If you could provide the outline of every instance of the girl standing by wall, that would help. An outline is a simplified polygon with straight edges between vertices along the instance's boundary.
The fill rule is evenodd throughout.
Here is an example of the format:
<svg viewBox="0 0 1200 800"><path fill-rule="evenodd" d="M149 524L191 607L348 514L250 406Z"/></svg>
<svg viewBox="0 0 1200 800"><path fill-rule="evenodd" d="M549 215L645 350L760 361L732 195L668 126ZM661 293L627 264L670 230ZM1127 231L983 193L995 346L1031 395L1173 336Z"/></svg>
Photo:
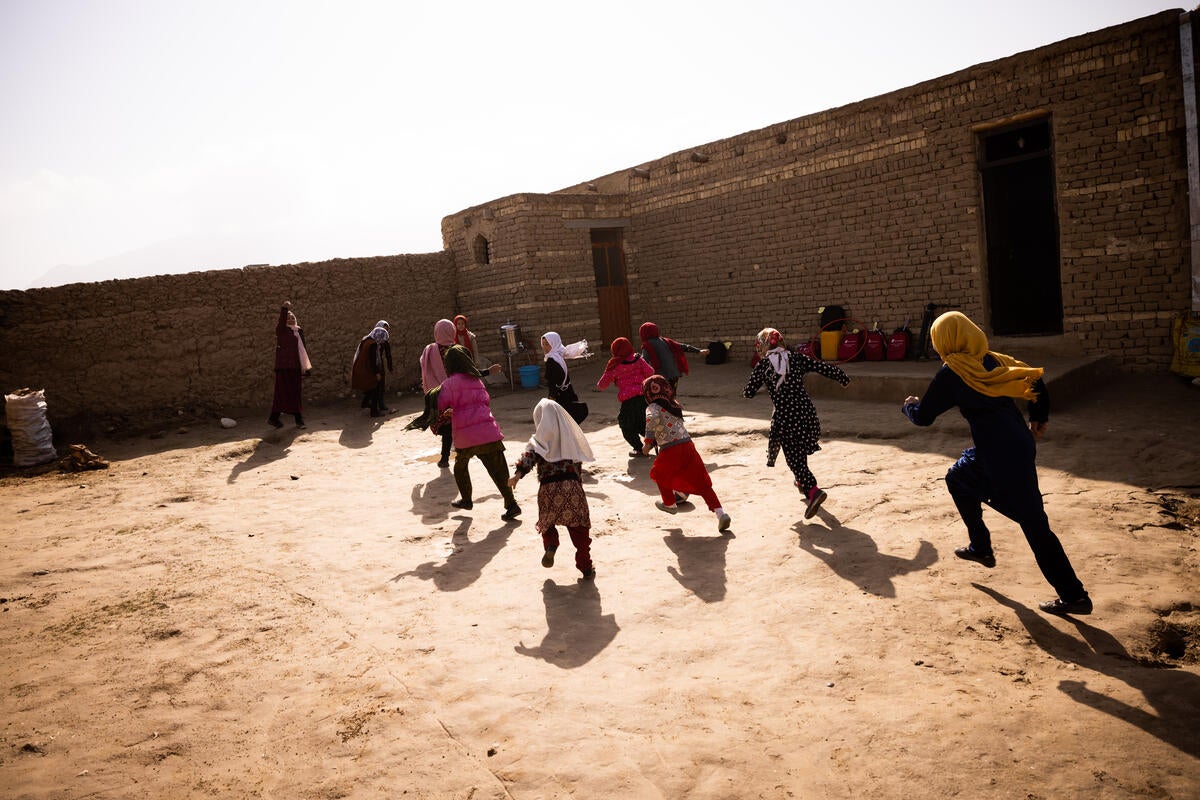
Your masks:
<svg viewBox="0 0 1200 800"><path fill-rule="evenodd" d="M464 315L456 315L453 321L454 330L453 343L458 344L464 347L475 361L478 362L479 356L477 345L477 340L475 334L470 331L468 325L468 318Z"/></svg>
<svg viewBox="0 0 1200 800"><path fill-rule="evenodd" d="M301 399L301 387L302 377L311 371L312 366L305 348L303 333L295 316L291 311L291 301L285 301L281 307L275 331L277 340L275 355L275 381L272 407L268 421L274 427L281 428L280 413L291 413L294 417L296 426L302 429L306 427L302 416Z"/></svg>
<svg viewBox="0 0 1200 800"><path fill-rule="evenodd" d="M393 370L388 323L381 319L376 325L358 344L353 360L351 379L352 388L363 392L361 407L370 409L370 417L377 417L393 411L386 406L384 399L386 370Z"/></svg>

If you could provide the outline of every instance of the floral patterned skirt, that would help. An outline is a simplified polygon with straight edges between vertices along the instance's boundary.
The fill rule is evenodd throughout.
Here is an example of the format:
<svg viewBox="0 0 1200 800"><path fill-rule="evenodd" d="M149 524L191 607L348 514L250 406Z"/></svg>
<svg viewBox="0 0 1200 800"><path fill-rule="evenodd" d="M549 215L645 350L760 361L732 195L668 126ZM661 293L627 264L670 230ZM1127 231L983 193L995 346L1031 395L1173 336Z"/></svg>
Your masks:
<svg viewBox="0 0 1200 800"><path fill-rule="evenodd" d="M577 480L565 480L541 484L538 493L538 504L539 516L536 527L538 533L543 533L550 527L554 525L590 527L590 516L586 498L581 482Z"/></svg>

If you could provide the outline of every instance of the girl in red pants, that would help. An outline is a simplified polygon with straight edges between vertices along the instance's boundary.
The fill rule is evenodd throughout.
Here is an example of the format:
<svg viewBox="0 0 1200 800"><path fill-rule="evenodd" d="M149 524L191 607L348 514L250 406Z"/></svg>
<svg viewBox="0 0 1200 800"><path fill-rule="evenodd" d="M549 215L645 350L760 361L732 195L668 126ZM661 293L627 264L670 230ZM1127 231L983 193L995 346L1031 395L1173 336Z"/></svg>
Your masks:
<svg viewBox="0 0 1200 800"><path fill-rule="evenodd" d="M722 507L712 487L711 479L684 425L682 408L675 398L675 393L669 381L662 375L655 374L643 381L643 393L647 403L646 420L646 440L642 452L648 455L657 445L658 452L649 475L660 489L661 501L656 501L656 507L668 513L676 513L680 503L686 503L689 494L700 494L709 508L716 515L719 531L728 530L732 520Z"/></svg>
<svg viewBox="0 0 1200 800"><path fill-rule="evenodd" d="M539 481L538 501L539 515L536 527L542 537L544 552L541 562L543 567L552 567L559 540L557 525L565 525L576 550L575 564L585 580L595 578L595 571L590 554L590 515L581 480L582 462L595 460L582 430L561 404L544 397L533 409L535 432L514 467L514 474L507 482L511 490L520 479L536 467Z"/></svg>

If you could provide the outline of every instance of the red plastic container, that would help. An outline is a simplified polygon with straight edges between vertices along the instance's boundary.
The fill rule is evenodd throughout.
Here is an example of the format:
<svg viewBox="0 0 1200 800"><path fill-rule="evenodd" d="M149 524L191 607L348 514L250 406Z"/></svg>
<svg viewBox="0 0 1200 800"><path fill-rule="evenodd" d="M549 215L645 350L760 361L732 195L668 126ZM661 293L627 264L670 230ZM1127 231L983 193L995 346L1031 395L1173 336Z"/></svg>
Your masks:
<svg viewBox="0 0 1200 800"><path fill-rule="evenodd" d="M886 359L887 349L887 341L883 332L876 329L871 331L867 332L864 350L864 358L868 361L882 361Z"/></svg>
<svg viewBox="0 0 1200 800"><path fill-rule="evenodd" d="M903 360L907 357L911 344L911 334L907 328L899 328L890 335L887 340L886 356L886 360L891 361L898 361Z"/></svg>
<svg viewBox="0 0 1200 800"><path fill-rule="evenodd" d="M861 359L864 346L864 342L865 334L860 331L855 332L846 332L842 335L837 352L837 360L843 362L852 361Z"/></svg>

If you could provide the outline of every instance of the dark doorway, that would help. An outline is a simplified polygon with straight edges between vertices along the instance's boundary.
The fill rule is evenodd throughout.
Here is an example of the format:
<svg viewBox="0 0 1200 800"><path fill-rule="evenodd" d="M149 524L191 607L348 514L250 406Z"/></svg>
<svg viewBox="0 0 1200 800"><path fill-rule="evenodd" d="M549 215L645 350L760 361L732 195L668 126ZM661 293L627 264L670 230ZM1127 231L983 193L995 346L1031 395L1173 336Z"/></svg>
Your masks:
<svg viewBox="0 0 1200 800"><path fill-rule="evenodd" d="M591 245L599 309L599 317L604 351L616 337L629 337L630 324L625 264L623 253L622 234L621 229L591 229Z"/></svg>
<svg viewBox="0 0 1200 800"><path fill-rule="evenodd" d="M1045 119L982 134L980 144L991 331L997 335L1062 334L1062 299L1056 202L1050 121Z"/></svg>

